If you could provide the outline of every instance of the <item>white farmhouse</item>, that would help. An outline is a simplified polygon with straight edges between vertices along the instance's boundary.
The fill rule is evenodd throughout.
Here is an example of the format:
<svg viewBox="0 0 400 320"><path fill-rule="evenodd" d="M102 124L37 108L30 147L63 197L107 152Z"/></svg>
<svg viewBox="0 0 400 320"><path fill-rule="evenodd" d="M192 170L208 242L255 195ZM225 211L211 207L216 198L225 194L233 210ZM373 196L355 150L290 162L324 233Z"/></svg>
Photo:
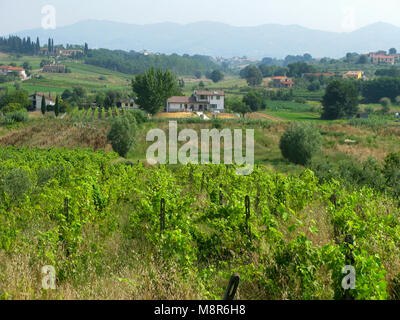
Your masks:
<svg viewBox="0 0 400 320"><path fill-rule="evenodd" d="M208 111L212 112L215 111L224 112L225 95L223 91L194 91L193 95L189 97L185 96L176 96L172 97L167 100L166 112L183 112L204 111Z"/></svg>
<svg viewBox="0 0 400 320"><path fill-rule="evenodd" d="M25 80L27 79L27 75L25 69L17 67L9 66L0 66L0 75L7 75L11 73L17 73L21 80Z"/></svg>
<svg viewBox="0 0 400 320"><path fill-rule="evenodd" d="M42 98L44 95L45 99L46 106L49 105L53 106L55 105L55 101L52 97L45 95L42 93L36 93L29 96L29 100L32 102L32 106L31 110L41 110L41 104Z"/></svg>

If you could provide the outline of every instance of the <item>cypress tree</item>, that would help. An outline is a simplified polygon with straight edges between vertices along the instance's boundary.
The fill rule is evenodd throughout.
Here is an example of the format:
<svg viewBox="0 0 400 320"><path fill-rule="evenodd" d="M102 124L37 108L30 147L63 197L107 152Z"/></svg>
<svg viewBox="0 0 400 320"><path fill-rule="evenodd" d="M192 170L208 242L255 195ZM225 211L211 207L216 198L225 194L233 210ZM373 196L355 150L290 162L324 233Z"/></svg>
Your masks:
<svg viewBox="0 0 400 320"><path fill-rule="evenodd" d="M46 103L44 95L42 96L41 107L41 111L43 115L46 113Z"/></svg>
<svg viewBox="0 0 400 320"><path fill-rule="evenodd" d="M54 110L54 111L57 118L59 114L59 96L57 96L56 99Z"/></svg>

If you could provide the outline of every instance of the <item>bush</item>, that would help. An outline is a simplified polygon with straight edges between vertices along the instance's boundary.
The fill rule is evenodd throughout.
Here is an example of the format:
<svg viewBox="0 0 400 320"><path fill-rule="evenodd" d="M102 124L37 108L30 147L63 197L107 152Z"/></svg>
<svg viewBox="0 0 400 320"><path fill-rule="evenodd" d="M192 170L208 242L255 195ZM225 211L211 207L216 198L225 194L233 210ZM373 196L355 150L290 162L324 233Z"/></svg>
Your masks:
<svg viewBox="0 0 400 320"><path fill-rule="evenodd" d="M141 124L149 121L149 117L148 116L144 111L140 110L134 110L128 113L134 114L133 115L135 119L137 124Z"/></svg>
<svg viewBox="0 0 400 320"><path fill-rule="evenodd" d="M296 164L306 165L317 152L320 151L322 144L322 137L316 127L308 123L300 123L295 122L291 126L283 135L280 141L280 147L283 157Z"/></svg>
<svg viewBox="0 0 400 320"><path fill-rule="evenodd" d="M299 97L294 100L296 103L305 104L307 103L307 100L305 98Z"/></svg>
<svg viewBox="0 0 400 320"><path fill-rule="evenodd" d="M26 110L21 104L17 103L10 103L2 108L1 111L5 114L13 112L18 111Z"/></svg>
<svg viewBox="0 0 400 320"><path fill-rule="evenodd" d="M396 105L400 106L400 96L397 96L395 99L395 101Z"/></svg>
<svg viewBox="0 0 400 320"><path fill-rule="evenodd" d="M26 171L20 168L15 168L9 172L9 174L4 177L2 188L3 190L11 199L16 200L22 199L23 196L31 189L32 185L31 181Z"/></svg>
<svg viewBox="0 0 400 320"><path fill-rule="evenodd" d="M27 122L29 117L27 112L25 111L17 111L15 112L7 113L4 118L4 122L7 124L11 124L21 122Z"/></svg>
<svg viewBox="0 0 400 320"><path fill-rule="evenodd" d="M111 143L114 151L118 153L122 157L126 157L127 153L132 147L134 143L135 126L135 122L131 122L126 118L119 117L114 120L110 131L107 136L107 138Z"/></svg>
<svg viewBox="0 0 400 320"><path fill-rule="evenodd" d="M389 98L385 97L381 99L380 98L380 103L382 106L382 113L386 114L390 112L391 100Z"/></svg>

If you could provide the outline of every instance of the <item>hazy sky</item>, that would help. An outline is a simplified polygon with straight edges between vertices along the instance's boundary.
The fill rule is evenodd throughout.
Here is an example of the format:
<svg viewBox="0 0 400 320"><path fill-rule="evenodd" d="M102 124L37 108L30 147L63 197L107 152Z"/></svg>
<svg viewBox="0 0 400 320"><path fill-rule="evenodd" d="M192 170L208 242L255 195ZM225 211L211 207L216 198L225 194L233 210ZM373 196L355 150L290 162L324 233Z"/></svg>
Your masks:
<svg viewBox="0 0 400 320"><path fill-rule="evenodd" d="M67 25L81 20L92 19L107 20L139 24L146 24L162 22L170 22L187 23L208 20L222 22L238 26L252 26L271 23L284 24L298 24L309 28L333 31L350 31L374 22L382 21L400 26L399 16L400 6L400 1L396 0L375 1L367 0L286 0L282 1L274 0L139 0L0 0L0 34L7 34L28 29L41 27L43 17L41 10L46 5L52 5L56 10L56 20L57 26Z"/></svg>

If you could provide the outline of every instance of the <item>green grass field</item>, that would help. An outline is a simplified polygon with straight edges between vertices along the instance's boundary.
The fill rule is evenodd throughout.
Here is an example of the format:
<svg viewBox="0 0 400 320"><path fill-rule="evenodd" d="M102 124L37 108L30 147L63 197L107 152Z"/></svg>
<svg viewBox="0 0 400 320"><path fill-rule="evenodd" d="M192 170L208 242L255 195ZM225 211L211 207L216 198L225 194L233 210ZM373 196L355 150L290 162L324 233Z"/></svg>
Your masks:
<svg viewBox="0 0 400 320"><path fill-rule="evenodd" d="M18 58L14 55L0 54L0 64L9 64L14 63L18 66L22 66L23 62L28 62L32 67L32 78L21 83L22 88L26 90L30 93L39 92L44 92L53 94L61 94L64 90L74 88L72 87L81 86L85 88L89 94L93 94L99 91L103 91L113 89L125 90L130 91L130 83L133 76L124 74L103 68L84 64L82 62L72 61L60 62L67 66L71 71L71 73L60 74L56 73L42 73L40 67L40 62L45 57L25 56ZM14 82L3 84L13 91ZM41 78L35 78L35 76L41 76Z"/></svg>

